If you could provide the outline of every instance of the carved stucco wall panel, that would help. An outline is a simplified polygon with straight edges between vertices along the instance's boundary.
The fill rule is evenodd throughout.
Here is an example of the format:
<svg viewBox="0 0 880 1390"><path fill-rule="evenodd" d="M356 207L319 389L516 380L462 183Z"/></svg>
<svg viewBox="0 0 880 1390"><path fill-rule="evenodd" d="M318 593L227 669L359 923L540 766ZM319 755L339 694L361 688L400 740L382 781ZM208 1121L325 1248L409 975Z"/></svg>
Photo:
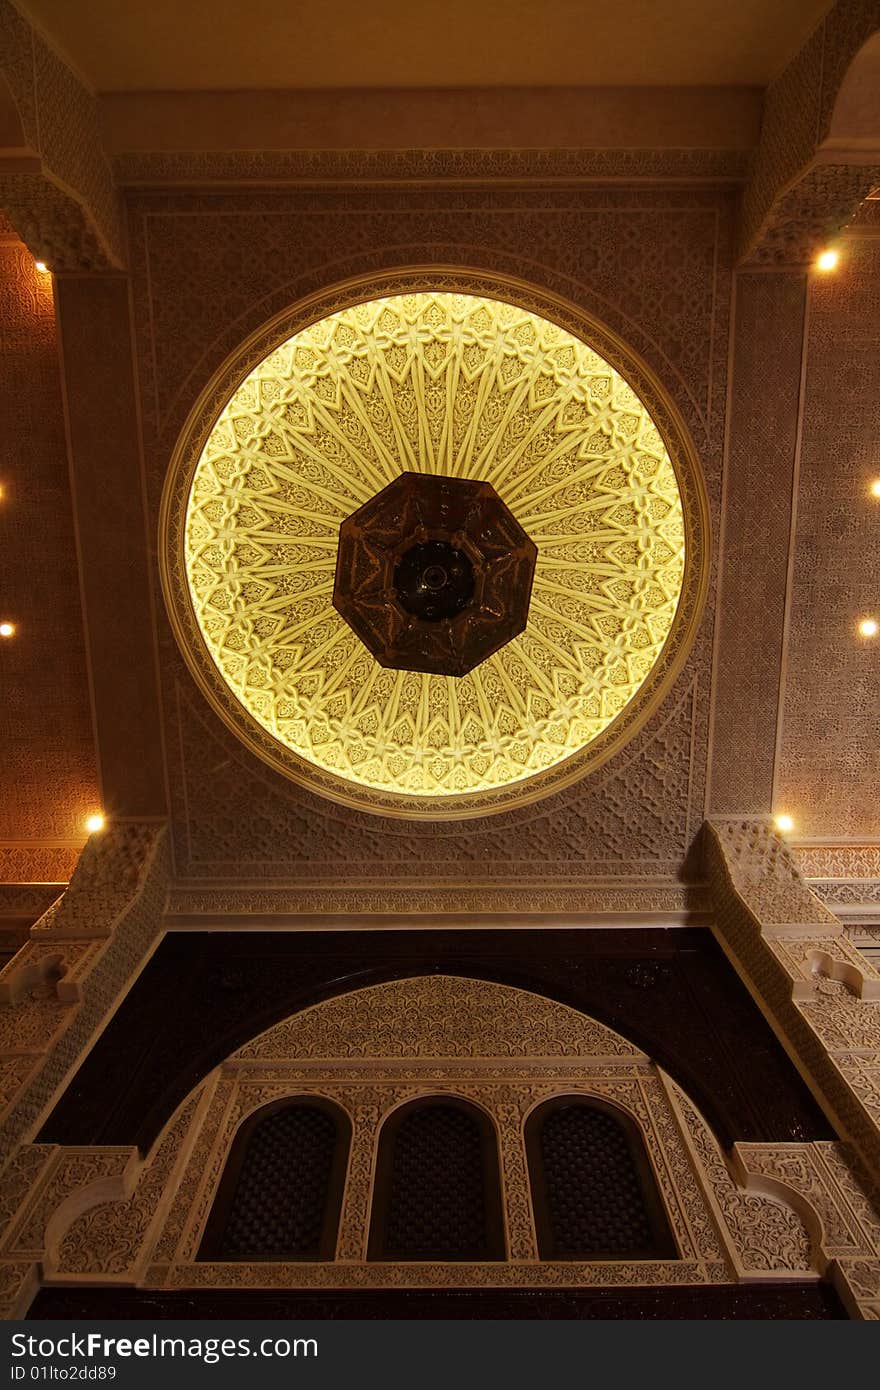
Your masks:
<svg viewBox="0 0 880 1390"><path fill-rule="evenodd" d="M715 935L761 1005L813 1091L841 1133L854 1145L874 1181L880 1176L877 1075L880 1052L880 999L876 998L877 971L850 947L837 920L809 890L789 849L774 834L769 821L731 821L708 824L704 837L706 862L716 916Z"/></svg>
<svg viewBox="0 0 880 1390"><path fill-rule="evenodd" d="M726 1244L735 1268L741 1276L755 1275L759 1270L766 1277L788 1274L793 1270L812 1270L815 1266L813 1246L803 1221L789 1206L774 1199L745 1193L733 1179L715 1139L699 1112L676 1084L668 1081L671 1102L682 1123L683 1135L695 1154L700 1168L708 1182L708 1198L726 1238Z"/></svg>
<svg viewBox="0 0 880 1390"><path fill-rule="evenodd" d="M67 1230L59 1236L56 1249L47 1251L47 1273L78 1276L123 1274L129 1276L137 1269L147 1238L165 1215L168 1183L173 1181L181 1161L185 1160L193 1126L202 1096L197 1093L184 1103L166 1129L146 1162L134 1191L127 1200L106 1202L91 1206L68 1225Z"/></svg>
<svg viewBox="0 0 880 1390"><path fill-rule="evenodd" d="M0 66L17 108L27 146L40 162L38 172L4 172L0 160L0 201L32 253L58 270L97 270L123 264L121 214L111 168L102 146L96 97L8 0L1 0L0 7Z"/></svg>
<svg viewBox="0 0 880 1390"><path fill-rule="evenodd" d="M1 972L8 1002L0 1003L0 1061L5 1064L6 1102L3 1112L2 1152L5 1159L35 1127L159 939L168 880L168 846L165 826L120 823L89 839L68 888L31 929L31 939Z"/></svg>
<svg viewBox="0 0 880 1390"><path fill-rule="evenodd" d="M741 258L758 263L807 265L826 238L840 231L878 176L877 160L861 150L855 160L849 150L835 162L835 151L821 148L829 135L833 108L851 61L880 24L880 6L876 0L848 0L833 6L792 61L765 93L761 140L753 156L750 177L743 194L738 239Z"/></svg>

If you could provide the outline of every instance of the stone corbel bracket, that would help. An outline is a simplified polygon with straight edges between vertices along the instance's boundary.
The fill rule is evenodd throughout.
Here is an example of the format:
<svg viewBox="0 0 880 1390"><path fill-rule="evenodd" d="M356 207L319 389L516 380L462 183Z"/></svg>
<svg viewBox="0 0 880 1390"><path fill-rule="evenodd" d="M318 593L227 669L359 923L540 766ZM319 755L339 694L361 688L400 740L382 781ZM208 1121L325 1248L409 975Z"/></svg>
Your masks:
<svg viewBox="0 0 880 1390"><path fill-rule="evenodd" d="M29 250L57 273L120 269L125 264L121 209L110 164L103 150L96 97L9 0L0 0L0 113L8 142L0 160L0 204Z"/></svg>

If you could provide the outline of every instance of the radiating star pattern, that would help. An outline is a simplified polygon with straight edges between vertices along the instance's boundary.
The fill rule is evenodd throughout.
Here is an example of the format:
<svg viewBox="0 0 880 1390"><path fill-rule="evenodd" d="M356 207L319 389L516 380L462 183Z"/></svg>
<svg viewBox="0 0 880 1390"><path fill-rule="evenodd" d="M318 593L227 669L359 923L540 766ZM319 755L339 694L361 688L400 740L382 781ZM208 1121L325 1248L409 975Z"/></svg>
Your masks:
<svg viewBox="0 0 880 1390"><path fill-rule="evenodd" d="M251 371L220 413L195 468L186 511L184 556L189 593L200 632L220 675L249 715L288 751L349 784L411 798L452 797L504 787L552 767L593 742L634 698L656 663L673 625L685 571L685 529L681 494L667 449L645 406L620 374L585 343L537 314L495 300L447 292L422 292L375 300L336 313L292 336ZM331 604L340 522L406 470L489 481L539 548L527 629L463 678L382 669Z"/></svg>

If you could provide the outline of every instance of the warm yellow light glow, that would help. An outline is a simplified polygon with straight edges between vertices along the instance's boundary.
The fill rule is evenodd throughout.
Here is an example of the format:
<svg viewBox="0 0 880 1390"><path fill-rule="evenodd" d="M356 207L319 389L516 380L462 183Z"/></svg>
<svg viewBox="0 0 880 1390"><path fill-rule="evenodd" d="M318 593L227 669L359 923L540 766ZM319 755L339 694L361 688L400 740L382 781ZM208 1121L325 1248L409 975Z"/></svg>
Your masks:
<svg viewBox="0 0 880 1390"><path fill-rule="evenodd" d="M35 260L35 266L36 270L41 273L48 273L48 266L44 261L40 260Z"/></svg>
<svg viewBox="0 0 880 1390"><path fill-rule="evenodd" d="M880 478L873 480L870 489L871 495L877 498L880 498Z"/></svg>
<svg viewBox="0 0 880 1390"><path fill-rule="evenodd" d="M663 439L641 400L618 372L580 339L533 313L490 299L434 291L375 300L326 317L280 345L244 379L217 420L195 469L187 508L184 551L190 601L203 640L224 682L260 729L322 773L393 796L448 798L505 787L549 769L597 740L638 693L659 660L674 621L685 574L685 521L678 481ZM527 629L462 679L384 669L331 605L340 522L403 471L483 478L493 485L539 549Z"/></svg>
<svg viewBox="0 0 880 1390"><path fill-rule="evenodd" d="M860 635L866 638L870 638L876 636L879 630L877 621L872 618L866 618L859 623L858 628Z"/></svg>
<svg viewBox="0 0 880 1390"><path fill-rule="evenodd" d="M105 825L105 817L100 813L96 813L89 816L85 823L86 829L89 834L95 833L101 831Z"/></svg>
<svg viewBox="0 0 880 1390"><path fill-rule="evenodd" d="M15 629L14 625L11 622L5 621L0 624L0 637L8 638L14 635Z"/></svg>
<svg viewBox="0 0 880 1390"><path fill-rule="evenodd" d="M775 816L774 821L775 828L782 834L789 834L794 828L794 819L788 814L783 813Z"/></svg>
<svg viewBox="0 0 880 1390"><path fill-rule="evenodd" d="M837 267L839 260L839 253L835 250L831 249L827 249L818 256L816 263L816 268L824 272L828 272L833 270Z"/></svg>

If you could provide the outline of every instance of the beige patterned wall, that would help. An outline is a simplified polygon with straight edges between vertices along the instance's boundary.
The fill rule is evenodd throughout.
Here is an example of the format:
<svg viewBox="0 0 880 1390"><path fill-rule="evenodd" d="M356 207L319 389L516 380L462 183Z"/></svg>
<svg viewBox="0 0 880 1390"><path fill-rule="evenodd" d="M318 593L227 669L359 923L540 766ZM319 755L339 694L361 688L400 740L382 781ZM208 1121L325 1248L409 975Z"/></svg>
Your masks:
<svg viewBox="0 0 880 1390"><path fill-rule="evenodd" d="M800 838L880 841L880 683L880 647L857 636L857 622L867 614L880 618L880 501L869 494L871 480L880 476L880 332L877 309L880 292L880 237L850 235L843 245L841 263L833 276L811 278L804 418L777 793L777 801L794 815Z"/></svg>
<svg viewBox="0 0 880 1390"><path fill-rule="evenodd" d="M696 189L661 192L409 189L241 195L131 195L130 221L136 336L142 396L148 488L153 519L170 454L189 411L226 355L269 318L305 296L356 275L377 276L383 266L461 266L513 277L581 306L615 331L659 378L682 414L703 466L717 523L724 420L731 202L727 194ZM181 876L350 881L532 876L536 862L547 876L574 883L597 873L672 879L679 870L703 815L712 621L712 597L690 658L670 695L635 741L594 776L534 807L468 823L465 830L391 821L329 805L265 769L228 734L197 694L163 623L160 644L177 870Z"/></svg>

